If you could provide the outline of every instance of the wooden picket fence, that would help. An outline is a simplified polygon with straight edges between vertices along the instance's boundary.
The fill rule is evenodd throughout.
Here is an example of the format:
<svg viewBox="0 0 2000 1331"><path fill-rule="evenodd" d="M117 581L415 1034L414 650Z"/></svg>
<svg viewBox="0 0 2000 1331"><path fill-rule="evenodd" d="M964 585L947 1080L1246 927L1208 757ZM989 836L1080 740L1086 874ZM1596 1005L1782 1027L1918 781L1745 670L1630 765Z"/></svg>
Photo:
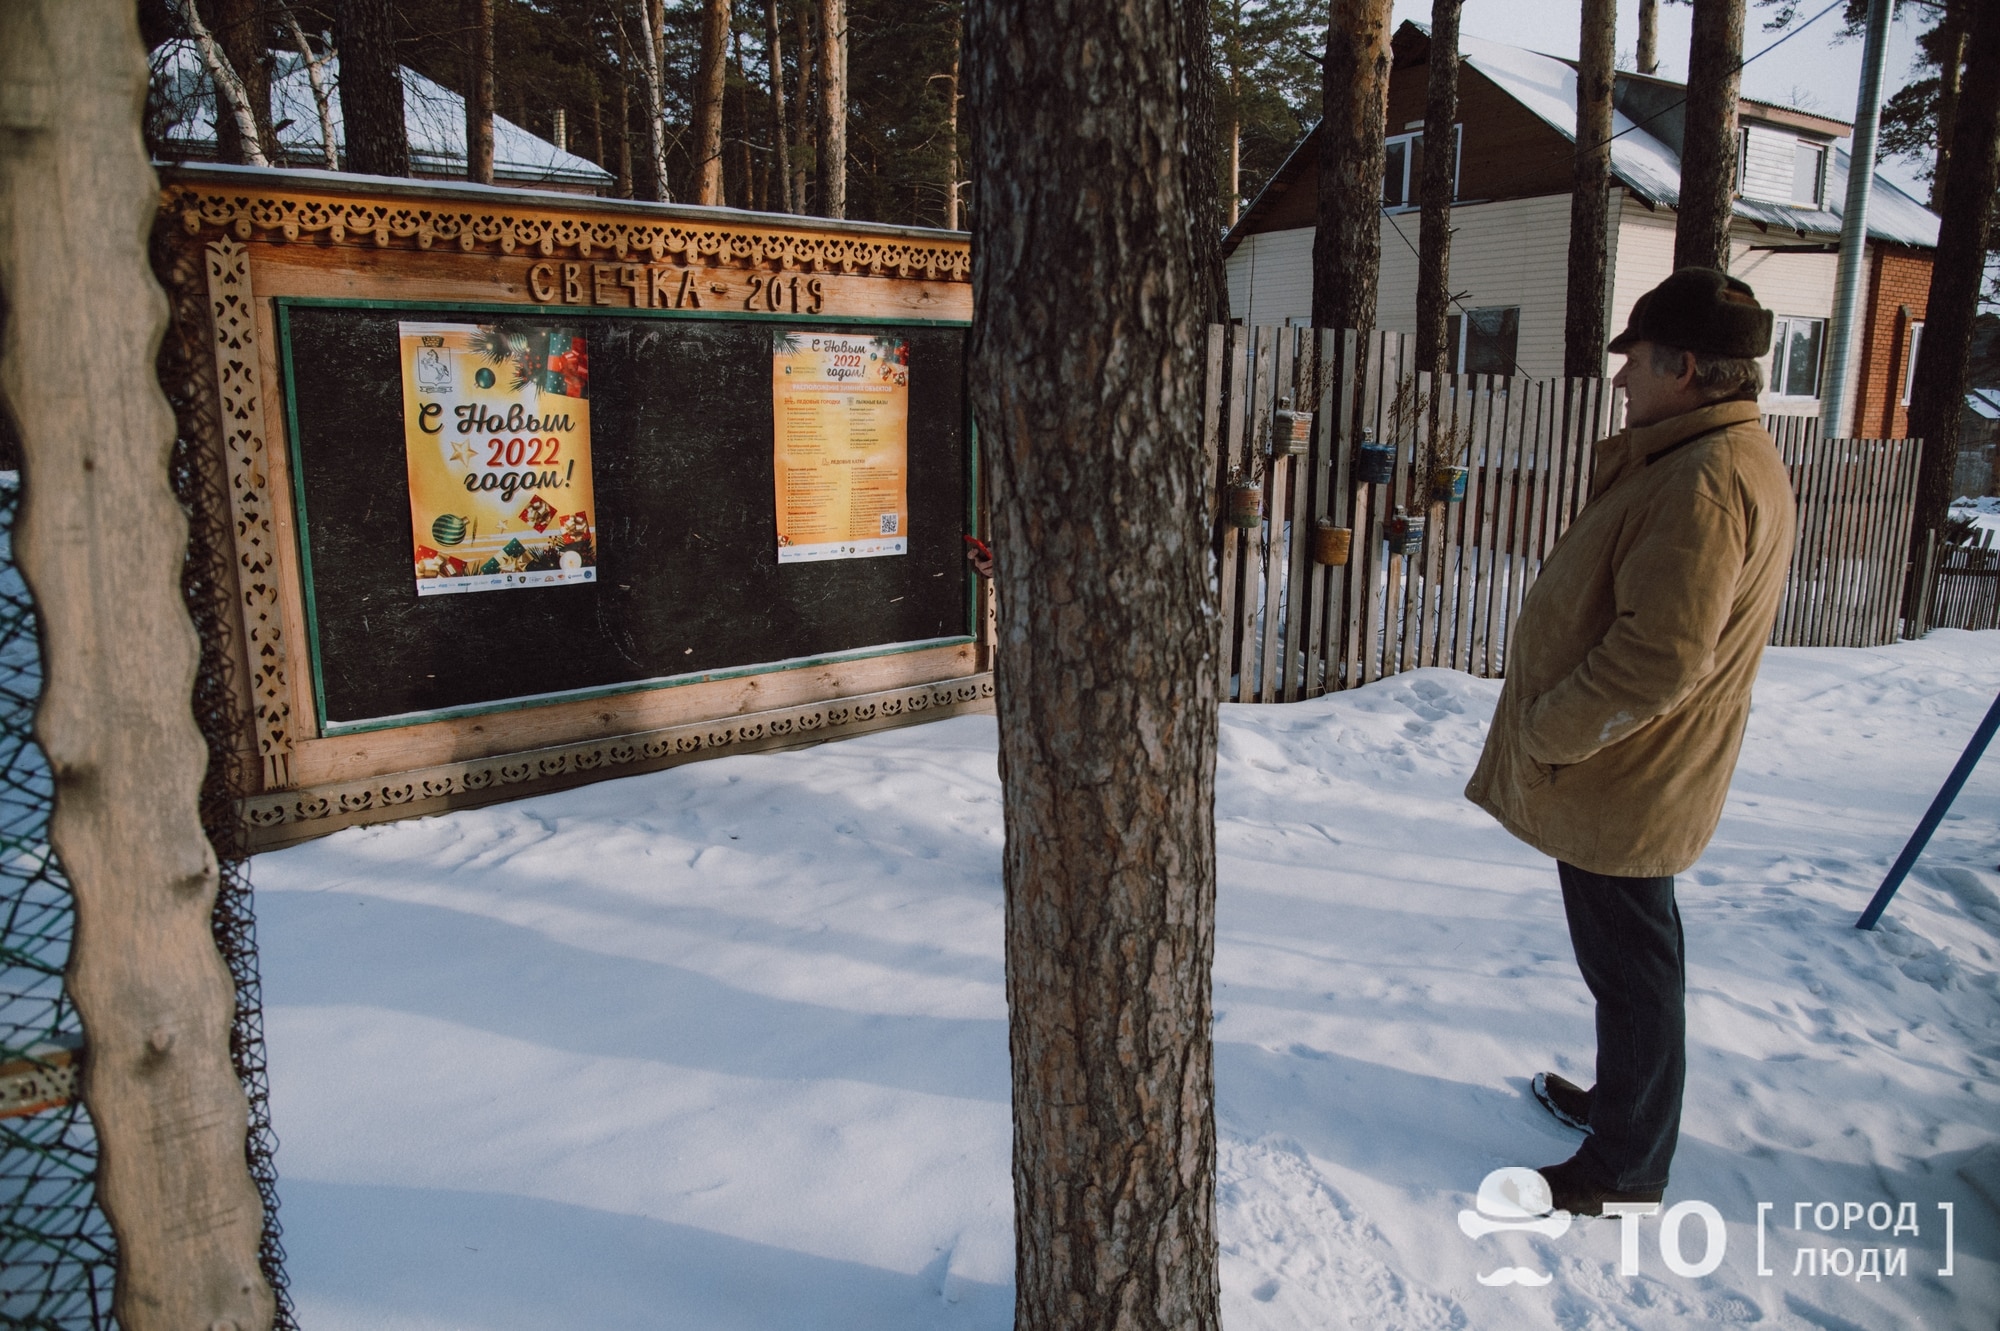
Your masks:
<svg viewBox="0 0 2000 1331"><path fill-rule="evenodd" d="M1224 645L1218 661L1224 699L1247 702L1297 701L1422 666L1444 666L1491 678L1503 674L1511 625L1545 558L1589 496L1594 443L1623 418L1623 395L1605 380L1452 375L1442 382L1439 439L1429 438L1430 375L1414 371L1414 340L1402 334L1233 325L1209 330L1204 437L1213 485ZM1813 419L1767 417L1801 498L1798 552L1773 641L1818 646L1892 642L1914 494L1917 447L1913 441L1819 440ZM1274 438L1273 422L1286 400L1315 414L1306 451L1294 454ZM1366 439L1396 448L1392 482L1356 483L1357 446ZM1314 560L1314 533L1322 519L1352 533L1346 564L1322 565ZM1247 530L1229 521L1231 486L1255 485L1262 519ZM1387 537L1397 514L1427 518L1421 538L1405 553L1394 553ZM1432 491L1438 466L1465 467L1464 499L1442 503Z"/></svg>
<svg viewBox="0 0 2000 1331"><path fill-rule="evenodd" d="M2000 551L1993 548L1993 531L1981 531L1977 543L1950 547L1934 555L1922 628L1939 627L1984 630L2000 628Z"/></svg>

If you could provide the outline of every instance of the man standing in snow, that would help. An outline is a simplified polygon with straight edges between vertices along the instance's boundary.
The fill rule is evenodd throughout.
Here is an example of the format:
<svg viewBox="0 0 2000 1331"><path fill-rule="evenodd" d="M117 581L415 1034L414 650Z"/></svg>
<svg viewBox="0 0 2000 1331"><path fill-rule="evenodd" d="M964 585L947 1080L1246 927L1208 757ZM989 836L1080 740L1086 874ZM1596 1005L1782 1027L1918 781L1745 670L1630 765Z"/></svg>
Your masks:
<svg viewBox="0 0 2000 1331"><path fill-rule="evenodd" d="M1684 945L1672 878L1697 860L1718 823L1749 712L1751 688L1787 574L1794 536L1794 495L1773 442L1759 424L1760 359L1769 349L1774 319L1746 284L1715 270L1685 267L1640 299L1610 350L1627 358L1613 382L1627 390L1627 427L1597 445L1591 499L1545 562L1509 640L1505 684L1468 796L1524 841L1555 858L1577 964L1596 1003L1597 1083L1588 1092L1546 1072L1533 1080L1536 1095L1560 1120L1589 1134L1572 1160L1542 1169L1557 1209L1597 1216L1605 1203L1660 1201L1678 1136L1686 1064Z"/></svg>

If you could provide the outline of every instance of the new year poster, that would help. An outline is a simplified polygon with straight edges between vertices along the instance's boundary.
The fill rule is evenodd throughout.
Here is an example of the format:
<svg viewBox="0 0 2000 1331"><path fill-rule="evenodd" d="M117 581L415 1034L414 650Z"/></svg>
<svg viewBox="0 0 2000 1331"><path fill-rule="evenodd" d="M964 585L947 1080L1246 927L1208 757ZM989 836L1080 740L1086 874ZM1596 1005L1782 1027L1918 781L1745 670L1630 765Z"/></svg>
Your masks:
<svg viewBox="0 0 2000 1331"><path fill-rule="evenodd" d="M773 383L778 561L784 563L906 554L908 549L907 450L908 402L908 343L895 337L779 331L773 335Z"/></svg>
<svg viewBox="0 0 2000 1331"><path fill-rule="evenodd" d="M586 342L580 332L554 325L476 324L399 324L415 586L419 597L596 581Z"/></svg>

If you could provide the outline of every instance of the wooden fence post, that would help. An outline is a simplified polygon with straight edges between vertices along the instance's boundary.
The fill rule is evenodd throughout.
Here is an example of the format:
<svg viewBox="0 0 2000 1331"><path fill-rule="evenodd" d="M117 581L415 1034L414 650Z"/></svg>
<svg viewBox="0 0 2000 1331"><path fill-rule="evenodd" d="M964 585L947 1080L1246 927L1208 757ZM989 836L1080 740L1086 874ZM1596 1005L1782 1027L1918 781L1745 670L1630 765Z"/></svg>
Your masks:
<svg viewBox="0 0 2000 1331"><path fill-rule="evenodd" d="M46 684L36 728L57 787L50 837L74 890L78 927L67 979L87 1036L83 1093L99 1139L98 1195L120 1249L114 1312L126 1331L264 1331L275 1306L256 1259L263 1214L245 1163L246 1104L227 1049L235 994L209 928L218 870L196 812L206 753L190 709L198 642L179 595L187 528L166 473L174 426L153 370L167 307L146 260L159 193L139 132L148 71L131 0L12 0L0 5L0 281L8 306L0 385L24 443L24 507L16 535L17 559L40 612Z"/></svg>

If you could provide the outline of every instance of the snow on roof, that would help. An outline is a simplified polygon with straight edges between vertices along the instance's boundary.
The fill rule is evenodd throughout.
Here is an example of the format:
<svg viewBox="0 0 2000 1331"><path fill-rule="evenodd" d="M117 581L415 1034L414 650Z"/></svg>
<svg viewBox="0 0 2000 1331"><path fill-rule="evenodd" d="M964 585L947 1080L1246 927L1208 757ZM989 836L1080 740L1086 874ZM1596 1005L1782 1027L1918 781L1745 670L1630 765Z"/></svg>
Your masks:
<svg viewBox="0 0 2000 1331"><path fill-rule="evenodd" d="M1966 394L1966 406L1975 414L1984 419L2000 419L2000 389L1984 388L1975 388Z"/></svg>
<svg viewBox="0 0 2000 1331"><path fill-rule="evenodd" d="M413 170L421 175L463 176L467 166L464 97L403 65L405 117ZM163 136L168 142L211 153L215 141L214 96L208 75L191 42L178 39L162 44L152 55L153 81L171 120ZM494 119L495 180L516 183L532 182L610 186L616 178L602 168L496 115ZM274 50L271 86L273 123L287 162L316 164L325 160L319 115L302 55L296 51ZM345 147L342 108L338 95L339 68L337 55L322 66L322 79L327 85L336 147Z"/></svg>
<svg viewBox="0 0 2000 1331"><path fill-rule="evenodd" d="M1564 61L1521 48L1463 35L1460 40L1462 59L1569 140L1575 140L1577 72ZM1613 111L1612 169L1615 176L1650 203L1678 206L1681 159L1670 146L1618 110ZM1940 219L1917 201L1877 173L1868 209L1868 230L1872 239L1935 249ZM1836 147L1826 190L1827 208L1807 209L1737 198L1734 215L1765 225L1821 234L1837 234L1842 226L1849 157Z"/></svg>

